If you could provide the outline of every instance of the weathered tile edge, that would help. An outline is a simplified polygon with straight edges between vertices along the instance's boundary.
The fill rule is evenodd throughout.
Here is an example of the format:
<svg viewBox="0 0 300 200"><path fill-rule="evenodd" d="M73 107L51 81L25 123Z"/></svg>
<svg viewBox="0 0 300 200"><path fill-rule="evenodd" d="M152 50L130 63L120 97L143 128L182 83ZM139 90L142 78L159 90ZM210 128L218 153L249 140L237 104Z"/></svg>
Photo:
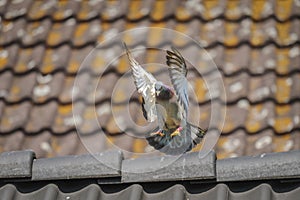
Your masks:
<svg viewBox="0 0 300 200"><path fill-rule="evenodd" d="M35 153L31 150L26 150L22 151L16 151L4 152L0 154L0 178L27 178L32 176L32 169L33 161L35 157Z"/></svg>
<svg viewBox="0 0 300 200"><path fill-rule="evenodd" d="M258 180L276 179L287 178L300 178L300 151L291 151L289 152L271 153L267 154L263 154L256 156L247 156L234 158L230 158L221 160L217 160L216 165L216 174L218 182L233 181Z"/></svg>
<svg viewBox="0 0 300 200"><path fill-rule="evenodd" d="M123 155L121 151L109 151L101 153L80 155L74 156L66 156L62 157L48 158L38 159L33 162L32 173L32 180L49 180L72 179L95 178L106 178L121 177L121 164L123 159Z"/></svg>
<svg viewBox="0 0 300 200"><path fill-rule="evenodd" d="M215 170L216 156L214 151L212 151L201 158L199 152L193 152L185 154L179 157L169 156L163 156L146 158L132 159L128 159L123 161L122 168L122 182L126 183L133 182L156 182L161 181L190 180L194 180L215 179L216 175Z"/></svg>

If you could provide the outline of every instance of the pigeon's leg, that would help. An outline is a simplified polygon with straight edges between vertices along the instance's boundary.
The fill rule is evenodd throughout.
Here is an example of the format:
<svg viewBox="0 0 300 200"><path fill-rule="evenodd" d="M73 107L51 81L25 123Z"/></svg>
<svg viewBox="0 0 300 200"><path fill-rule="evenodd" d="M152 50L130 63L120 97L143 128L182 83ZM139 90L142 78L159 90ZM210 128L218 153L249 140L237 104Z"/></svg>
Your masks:
<svg viewBox="0 0 300 200"><path fill-rule="evenodd" d="M162 130L158 130L158 131L150 134L151 136L155 136L158 135L162 137L165 136L165 135Z"/></svg>
<svg viewBox="0 0 300 200"><path fill-rule="evenodd" d="M179 135L180 137L180 132L184 129L180 126L171 134L171 138L172 137Z"/></svg>

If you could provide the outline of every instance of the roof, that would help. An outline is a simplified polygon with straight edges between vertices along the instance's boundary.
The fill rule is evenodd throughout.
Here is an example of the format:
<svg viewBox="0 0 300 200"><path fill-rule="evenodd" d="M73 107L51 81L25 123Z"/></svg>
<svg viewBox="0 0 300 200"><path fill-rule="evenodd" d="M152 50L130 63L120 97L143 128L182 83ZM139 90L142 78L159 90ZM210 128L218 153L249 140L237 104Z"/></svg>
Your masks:
<svg viewBox="0 0 300 200"><path fill-rule="evenodd" d="M103 63L111 61L111 56L123 50L116 45L108 45L87 63L88 70L79 72L79 66L98 42L106 41L109 37L129 29L139 27L153 27L174 29L195 39L210 55L221 73L227 98L209 98L206 82L213 74L211 66L206 64L201 52L184 40L169 37L162 32L147 31L137 35L127 35L124 39L132 50L142 46L169 48L173 44L187 57L200 67L201 75L194 70L189 71L189 80L196 95L193 106L200 109L200 114L190 114L201 120L199 126L206 128L211 125L213 131L222 132L215 149L218 157L223 158L300 149L299 117L300 101L299 67L300 57L300 10L298 1L209 1L140 1L31 1L15 0L1 3L0 8L1 23L0 46L0 151L31 149L35 150L37 158L100 152L116 146L124 150L124 157L135 157L140 153L152 151L143 138L132 136L141 135L145 131L131 126L126 117L122 118L123 128L118 127L117 120L112 115L112 110L122 117L126 105L128 105L134 123L139 125L146 123L142 116L139 99L135 92L131 99L124 91L128 91L132 80L129 76L122 77L129 69L127 59L123 57L117 62L111 64L106 71ZM150 50L141 53L137 58L141 62L165 63L164 55ZM220 118L225 118L224 128L219 123L209 124L211 107L217 104ZM112 99L111 93L122 76L121 91ZM156 68L148 68L158 76L162 73ZM97 82L101 72L104 72L100 83ZM72 102L72 91L80 91L75 94ZM111 100L115 103L113 110L110 106ZM81 84L74 85L76 77ZM89 89L101 85L100 89ZM148 41L142 41L145 36ZM196 152L202 147L198 146Z"/></svg>
<svg viewBox="0 0 300 200"><path fill-rule="evenodd" d="M34 152L30 151L3 152L0 156L0 196L6 199L40 199L41 197L49 199L115 199L119 198L127 199L226 199L230 198L237 199L269 199L298 199L300 192L299 180L300 176L299 159L300 151L294 151L283 153L262 154L258 156L252 156L217 160L214 151L203 154L196 152L185 154L179 157L171 156L154 156L150 160L141 158L133 159L125 159L120 151L107 151L102 153L52 158L35 158ZM139 168L144 161L149 163L146 168Z"/></svg>

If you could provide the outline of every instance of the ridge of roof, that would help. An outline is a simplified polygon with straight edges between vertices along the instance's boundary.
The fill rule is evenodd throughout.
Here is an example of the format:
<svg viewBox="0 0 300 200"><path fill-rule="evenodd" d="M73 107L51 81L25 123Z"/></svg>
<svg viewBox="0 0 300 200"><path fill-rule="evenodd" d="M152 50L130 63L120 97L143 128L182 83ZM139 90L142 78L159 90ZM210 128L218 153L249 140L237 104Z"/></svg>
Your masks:
<svg viewBox="0 0 300 200"><path fill-rule="evenodd" d="M34 152L30 150L22 151L5 152L0 155L0 180L12 181L24 178L29 181L58 180L85 179L89 178L94 179L98 179L98 183L119 183L152 182L177 181L189 180L198 181L196 180L221 182L234 181L257 180L289 179L300 177L300 151L292 151L288 152L263 154L256 156L248 156L218 160L216 158L215 151L207 152L191 152L178 157L174 156L157 156L149 158L124 159L121 151L107 151L102 153L60 157L35 159Z"/></svg>

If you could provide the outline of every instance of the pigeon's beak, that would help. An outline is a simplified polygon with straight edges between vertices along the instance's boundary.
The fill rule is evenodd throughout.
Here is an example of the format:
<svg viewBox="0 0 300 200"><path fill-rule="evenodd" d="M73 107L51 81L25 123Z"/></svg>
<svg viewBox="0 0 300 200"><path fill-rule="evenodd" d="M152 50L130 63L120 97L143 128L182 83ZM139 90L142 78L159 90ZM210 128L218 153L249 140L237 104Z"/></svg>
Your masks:
<svg viewBox="0 0 300 200"><path fill-rule="evenodd" d="M155 94L156 92L156 96L159 96L161 91L160 90L156 90Z"/></svg>

